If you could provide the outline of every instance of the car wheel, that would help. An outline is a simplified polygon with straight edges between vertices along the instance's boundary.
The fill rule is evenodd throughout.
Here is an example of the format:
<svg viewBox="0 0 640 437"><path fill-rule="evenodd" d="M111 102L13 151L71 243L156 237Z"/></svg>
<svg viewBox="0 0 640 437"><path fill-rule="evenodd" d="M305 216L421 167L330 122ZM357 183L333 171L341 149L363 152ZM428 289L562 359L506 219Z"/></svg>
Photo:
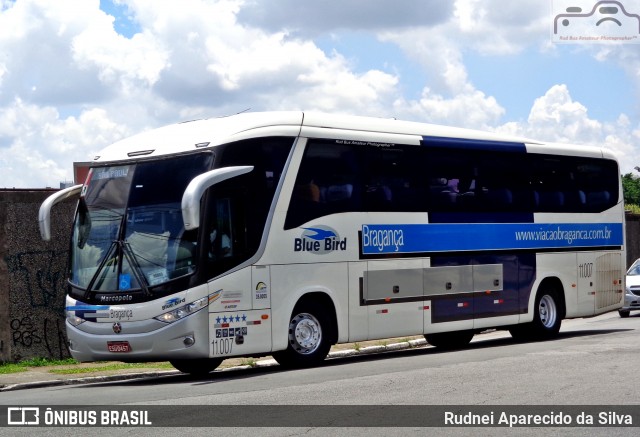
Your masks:
<svg viewBox="0 0 640 437"><path fill-rule="evenodd" d="M618 310L618 312L621 318L626 318L630 316L630 311L626 310Z"/></svg>

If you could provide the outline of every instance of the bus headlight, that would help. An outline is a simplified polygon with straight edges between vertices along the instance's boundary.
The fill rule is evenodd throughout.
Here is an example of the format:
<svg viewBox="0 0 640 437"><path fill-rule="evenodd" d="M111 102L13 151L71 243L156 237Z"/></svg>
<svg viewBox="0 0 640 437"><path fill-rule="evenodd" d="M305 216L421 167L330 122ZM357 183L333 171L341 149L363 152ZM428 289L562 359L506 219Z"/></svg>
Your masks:
<svg viewBox="0 0 640 437"><path fill-rule="evenodd" d="M80 317L76 316L74 311L66 311L66 319L69 324L73 326L77 326L85 322L85 319L84 319Z"/></svg>
<svg viewBox="0 0 640 437"><path fill-rule="evenodd" d="M158 320L167 323L172 323L194 313L207 306L208 302L208 297L204 297L193 302L185 305L178 308L155 317Z"/></svg>

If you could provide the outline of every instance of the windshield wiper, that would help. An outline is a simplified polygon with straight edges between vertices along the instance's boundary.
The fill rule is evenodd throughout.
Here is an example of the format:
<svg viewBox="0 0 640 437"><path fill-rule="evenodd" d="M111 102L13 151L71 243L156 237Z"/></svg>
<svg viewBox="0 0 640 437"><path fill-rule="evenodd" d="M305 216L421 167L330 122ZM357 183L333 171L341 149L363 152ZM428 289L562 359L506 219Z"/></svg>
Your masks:
<svg viewBox="0 0 640 437"><path fill-rule="evenodd" d="M93 292L94 285L98 278L102 272L102 276L100 279L100 284L97 285L100 286L104 280L106 273L104 270L105 265L111 260L115 260L117 267L117 253L112 255L113 252L117 252L115 250L118 241L114 240L109 247L106 256L102 260L98 266L87 287L87 293Z"/></svg>
<svg viewBox="0 0 640 437"><path fill-rule="evenodd" d="M127 260L138 283L146 296L152 295L148 288L144 275L135 255L132 250L129 243L121 241L118 242L123 251L124 256Z"/></svg>
<svg viewBox="0 0 640 437"><path fill-rule="evenodd" d="M87 288L87 292L93 292L95 283L98 282L97 286L99 289L108 272L104 269L108 262L113 261L117 264L114 267L121 269L118 255L121 254L125 258L129 265L137 282L145 295L150 296L151 294L140 266L139 265L136 258L128 244L120 240L114 240L111 244L107 252L107 254L102 260L90 281Z"/></svg>

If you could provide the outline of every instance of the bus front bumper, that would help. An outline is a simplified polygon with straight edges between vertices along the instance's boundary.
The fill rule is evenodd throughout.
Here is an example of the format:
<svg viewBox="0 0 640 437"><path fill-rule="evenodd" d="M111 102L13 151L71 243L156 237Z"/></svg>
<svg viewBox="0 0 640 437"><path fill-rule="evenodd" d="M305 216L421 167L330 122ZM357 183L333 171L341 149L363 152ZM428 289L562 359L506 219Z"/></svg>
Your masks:
<svg viewBox="0 0 640 437"><path fill-rule="evenodd" d="M125 321L113 322L91 322L87 321L75 327L66 321L66 327L69 344L69 349L73 358L81 362L100 361L143 362L209 357L210 349L208 334L208 314L207 310L201 310L173 323L168 324L154 320L130 322Z"/></svg>

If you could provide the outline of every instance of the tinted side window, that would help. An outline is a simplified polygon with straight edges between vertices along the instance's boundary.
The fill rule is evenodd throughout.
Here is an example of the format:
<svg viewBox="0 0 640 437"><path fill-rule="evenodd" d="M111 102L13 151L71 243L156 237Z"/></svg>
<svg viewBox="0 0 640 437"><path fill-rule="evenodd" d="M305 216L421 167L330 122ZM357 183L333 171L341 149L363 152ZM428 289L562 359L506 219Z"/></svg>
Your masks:
<svg viewBox="0 0 640 437"><path fill-rule="evenodd" d="M531 155L531 185L538 197L537 212L600 212L612 207L618 202L619 190L619 170L616 162L612 160L574 157L560 157L549 155Z"/></svg>
<svg viewBox="0 0 640 437"><path fill-rule="evenodd" d="M479 148L431 147L324 140L309 140L296 181L285 223L285 229L296 227L314 219L331 214L351 211L392 212L546 212L598 212L606 210L617 203L618 195L619 171L615 161L600 159L523 153L522 149L483 150Z"/></svg>
<svg viewBox="0 0 640 437"><path fill-rule="evenodd" d="M426 199L423 192L424 180L421 164L421 147L415 146L323 140L310 140L305 151L292 195L284 229L291 229L316 218L336 213L364 211L411 211L426 210Z"/></svg>
<svg viewBox="0 0 640 437"><path fill-rule="evenodd" d="M359 167L357 160L357 151L349 145L339 144L335 142L314 141L310 140L306 148L296 180L285 224L285 229L293 228L315 218L334 213L360 210Z"/></svg>
<svg viewBox="0 0 640 437"><path fill-rule="evenodd" d="M429 211L495 212L601 212L617 204L619 172L615 161L602 159L534 154L514 153L503 151L482 151L445 148L434 148L429 151L428 167L429 183Z"/></svg>

